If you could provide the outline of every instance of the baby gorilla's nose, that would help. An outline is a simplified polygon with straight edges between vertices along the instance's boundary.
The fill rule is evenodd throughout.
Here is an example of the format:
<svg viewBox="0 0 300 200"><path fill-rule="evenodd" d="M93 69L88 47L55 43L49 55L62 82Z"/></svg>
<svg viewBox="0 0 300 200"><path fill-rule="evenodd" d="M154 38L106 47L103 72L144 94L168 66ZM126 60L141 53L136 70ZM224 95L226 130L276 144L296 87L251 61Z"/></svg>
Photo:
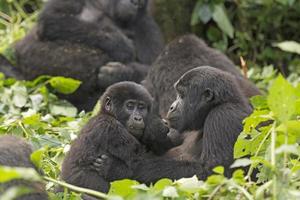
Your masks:
<svg viewBox="0 0 300 200"><path fill-rule="evenodd" d="M141 122L143 118L140 116L134 116L134 120L138 122Z"/></svg>

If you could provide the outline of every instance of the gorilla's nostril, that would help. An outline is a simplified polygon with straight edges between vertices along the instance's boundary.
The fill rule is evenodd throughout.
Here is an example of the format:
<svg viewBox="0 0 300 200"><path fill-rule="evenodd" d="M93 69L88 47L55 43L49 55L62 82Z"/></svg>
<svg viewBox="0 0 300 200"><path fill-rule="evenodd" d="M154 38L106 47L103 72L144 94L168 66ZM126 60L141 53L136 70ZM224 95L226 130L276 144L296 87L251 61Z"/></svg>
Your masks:
<svg viewBox="0 0 300 200"><path fill-rule="evenodd" d="M141 121L143 119L140 117L134 117L134 120L137 121Z"/></svg>

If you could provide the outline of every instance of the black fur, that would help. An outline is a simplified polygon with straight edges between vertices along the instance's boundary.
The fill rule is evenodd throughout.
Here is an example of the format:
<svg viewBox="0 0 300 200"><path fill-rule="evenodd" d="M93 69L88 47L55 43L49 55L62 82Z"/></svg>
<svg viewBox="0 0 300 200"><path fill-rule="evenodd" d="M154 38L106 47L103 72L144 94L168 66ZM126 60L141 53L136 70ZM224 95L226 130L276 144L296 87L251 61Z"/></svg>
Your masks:
<svg viewBox="0 0 300 200"><path fill-rule="evenodd" d="M172 154L174 154L174 149L170 150L171 155L154 159L146 159L139 161L134 170L134 178L144 183L153 183L162 178L178 179L184 177L188 177L196 174L201 180L205 179L212 173L212 169L216 166L221 165L225 167L225 175L230 176L232 172L230 166L233 161L233 152L234 144L243 127L242 124L243 119L250 114L252 110L236 79L236 77L228 73L215 68L202 66L193 69L185 73L177 82L175 86L177 95L177 99L172 105L167 115L170 122L171 127L178 129L181 133L185 133L188 144L183 143L184 146L180 149L180 146L176 148L175 155L184 157L178 158L172 158Z"/></svg>
<svg viewBox="0 0 300 200"><path fill-rule="evenodd" d="M159 111L162 116L165 116L171 104L176 99L176 94L173 85L185 72L196 67L208 65L228 72L235 76L244 94L248 97L259 94L260 92L256 86L242 76L238 70L230 60L222 53L214 49L209 47L200 39L194 35L186 35L176 39L166 46L165 50L160 55L154 63L147 76L144 82L144 84L154 98L154 101L157 102Z"/></svg>
<svg viewBox="0 0 300 200"><path fill-rule="evenodd" d="M32 152L31 146L24 140L20 138L14 136L10 136L0 136L0 165L15 167L19 167L32 168L36 169L32 162L30 160L30 156ZM26 187L32 190L32 192L21 196L16 199L19 200L47 200L48 196L45 190L44 184L37 182L31 182L20 180L14 180L4 184L0 184L0 195L2 193L1 189L7 189L11 187L18 186Z"/></svg>
<svg viewBox="0 0 300 200"><path fill-rule="evenodd" d="M100 113L89 121L82 130L78 138L74 142L62 165L62 179L69 183L79 186L101 191L108 192L109 188L109 182L117 179L128 178L132 178L132 173L133 165L139 160L152 155L152 150L159 155L174 146L171 139L168 138L169 129L165 127L165 123L156 115L151 113L151 108L152 98L145 88L133 82L123 82L112 85L108 88L101 98L101 108ZM128 123L131 117L127 112L125 107L127 100L134 100L145 103L147 109L147 113L144 112L145 129L142 137L138 138L132 133ZM111 165L106 168L110 170L107 174L97 162L103 154L108 155L111 159L113 168L110 171ZM157 135L157 141L153 135ZM149 154L146 147L150 150Z"/></svg>
<svg viewBox="0 0 300 200"><path fill-rule="evenodd" d="M99 91L102 92L109 85L115 82L124 80L141 81L146 74L148 69L148 65L152 63L163 47L162 38L158 27L151 16L147 14L147 0L140 1L130 0L50 0L46 4L39 17L37 26L22 40L16 44L16 51L17 65L20 70L26 79L31 79L43 74L67 76L81 80L83 83L77 93L71 97L71 101L80 108L85 108L90 109L98 97ZM106 64L111 61L123 63L126 67L124 68L114 65ZM107 69L101 69L104 65Z"/></svg>

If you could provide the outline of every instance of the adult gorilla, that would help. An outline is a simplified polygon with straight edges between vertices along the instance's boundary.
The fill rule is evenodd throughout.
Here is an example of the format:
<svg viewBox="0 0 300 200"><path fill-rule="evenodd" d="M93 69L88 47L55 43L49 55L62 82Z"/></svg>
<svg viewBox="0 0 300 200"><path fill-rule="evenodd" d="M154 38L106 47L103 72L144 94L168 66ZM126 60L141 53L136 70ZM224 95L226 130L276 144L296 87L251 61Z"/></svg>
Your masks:
<svg viewBox="0 0 300 200"><path fill-rule="evenodd" d="M235 78L240 86L243 93L248 97L254 96L260 93L257 87L249 81L243 77L239 71L232 62L222 53L214 49L209 47L200 39L194 35L186 35L176 39L166 46L165 50L160 55L154 63L147 76L143 84L144 84L154 98L154 102L158 102L158 108L160 113L164 118L171 104L176 98L176 93L173 87L174 83L187 71L196 67L208 65L228 72L235 76Z"/></svg>
<svg viewBox="0 0 300 200"><path fill-rule="evenodd" d="M129 80L139 82L146 76L149 66L156 58L163 48L163 43L161 34L157 25L147 11L148 0L49 0L40 14L38 20L37 26L22 40L16 44L16 50L17 66L26 79L31 79L43 74L54 75L60 75L80 79L83 83L79 89L70 99L77 107L89 109L94 105L100 94L104 89L113 83L125 80Z"/></svg>
<svg viewBox="0 0 300 200"><path fill-rule="evenodd" d="M175 156L172 150L164 156L153 159L147 159L139 160L133 170L134 174L132 178L147 184L153 183L162 178L179 179L179 178L192 176L196 174L198 178L204 180L212 173L212 169L216 166L221 165L225 167L225 175L229 177L232 173L230 166L233 162L233 148L237 138L243 127L242 124L243 119L251 113L252 109L238 84L236 77L228 73L215 68L202 66L193 69L187 72L176 82L175 87L177 98L173 103L168 113L167 117L172 128L178 129L181 133L185 133L192 137L192 141L186 138L185 141L191 141L185 148L177 149ZM103 165L107 168L106 164L111 163L104 160ZM177 160L180 156L180 161Z"/></svg>

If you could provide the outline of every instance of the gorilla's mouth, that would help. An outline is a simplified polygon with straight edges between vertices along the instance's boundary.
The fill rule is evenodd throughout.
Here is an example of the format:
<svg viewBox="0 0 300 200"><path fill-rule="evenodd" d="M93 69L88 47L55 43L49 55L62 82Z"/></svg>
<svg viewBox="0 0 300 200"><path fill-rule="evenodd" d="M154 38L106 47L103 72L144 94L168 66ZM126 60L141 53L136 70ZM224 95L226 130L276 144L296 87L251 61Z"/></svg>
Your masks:
<svg viewBox="0 0 300 200"><path fill-rule="evenodd" d="M144 128L139 127L129 126L128 130L129 132L129 133L138 138L142 137L142 136L144 132Z"/></svg>
<svg viewBox="0 0 300 200"><path fill-rule="evenodd" d="M175 128L178 128L178 122L180 121L180 117L176 117L178 116L175 117L174 115L173 117L167 119L168 121L169 127L177 129Z"/></svg>

